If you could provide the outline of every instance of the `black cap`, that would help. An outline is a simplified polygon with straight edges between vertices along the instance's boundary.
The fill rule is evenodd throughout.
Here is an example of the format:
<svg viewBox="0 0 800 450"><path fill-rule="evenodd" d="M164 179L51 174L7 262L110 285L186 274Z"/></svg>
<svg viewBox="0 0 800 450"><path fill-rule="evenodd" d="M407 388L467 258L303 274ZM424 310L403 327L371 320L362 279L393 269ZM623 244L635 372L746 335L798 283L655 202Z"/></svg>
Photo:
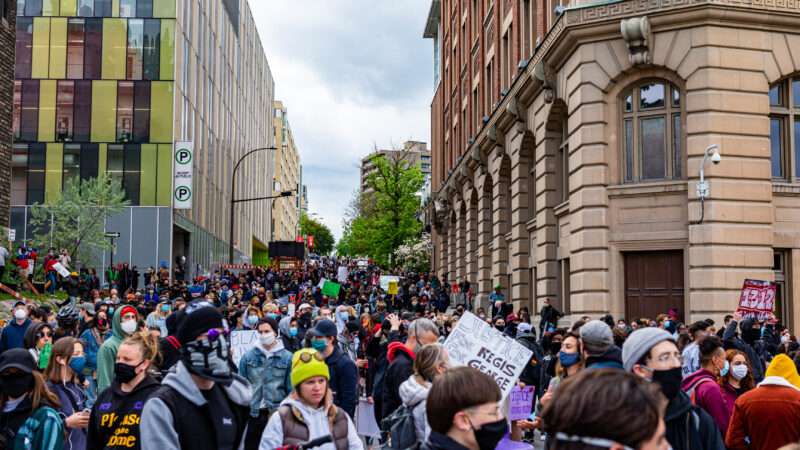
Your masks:
<svg viewBox="0 0 800 450"><path fill-rule="evenodd" d="M314 337L334 337L338 335L338 330L336 326L332 321L326 319L319 322L314 328L308 330L307 333Z"/></svg>
<svg viewBox="0 0 800 450"><path fill-rule="evenodd" d="M699 331L703 331L707 329L710 325L705 321L697 321L689 326L689 334L693 334Z"/></svg>
<svg viewBox="0 0 800 450"><path fill-rule="evenodd" d="M220 312L212 306L202 306L185 315L186 316L179 323L177 337L180 343L184 345L195 340L201 335L211 329L223 327L223 318Z"/></svg>
<svg viewBox="0 0 800 450"><path fill-rule="evenodd" d="M27 350L20 348L8 349L0 355L0 373L10 368L15 368L25 373L32 373L35 367L35 362L33 357Z"/></svg>
<svg viewBox="0 0 800 450"><path fill-rule="evenodd" d="M24 306L26 306L25 302L20 300L20 301L15 302L14 307L15 308L21 305Z"/></svg>

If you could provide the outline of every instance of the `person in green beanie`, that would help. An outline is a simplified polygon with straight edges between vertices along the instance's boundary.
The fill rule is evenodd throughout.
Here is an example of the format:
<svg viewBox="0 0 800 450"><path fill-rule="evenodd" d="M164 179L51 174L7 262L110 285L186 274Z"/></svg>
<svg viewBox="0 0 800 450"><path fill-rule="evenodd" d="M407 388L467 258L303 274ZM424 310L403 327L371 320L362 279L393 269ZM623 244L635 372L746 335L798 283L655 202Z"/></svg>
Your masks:
<svg viewBox="0 0 800 450"><path fill-rule="evenodd" d="M313 349L305 348L294 353L292 360L291 382L294 389L271 417L261 437L259 450L270 450L286 445L293 445L329 435L333 438L331 443L321 446L318 450L363 450L363 445L357 434L354 424L346 412L333 404L333 393L328 387L330 373L322 354Z"/></svg>

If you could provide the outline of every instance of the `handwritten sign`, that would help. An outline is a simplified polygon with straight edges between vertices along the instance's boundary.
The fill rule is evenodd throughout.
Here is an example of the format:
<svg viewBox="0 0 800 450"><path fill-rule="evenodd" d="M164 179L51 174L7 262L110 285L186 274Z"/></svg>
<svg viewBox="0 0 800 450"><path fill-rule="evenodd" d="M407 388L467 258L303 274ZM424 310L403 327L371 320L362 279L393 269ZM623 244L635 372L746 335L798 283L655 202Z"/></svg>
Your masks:
<svg viewBox="0 0 800 450"><path fill-rule="evenodd" d="M509 397L509 421L528 419L531 413L534 398L535 388L534 386L527 386L523 388L516 386L511 390Z"/></svg>
<svg viewBox="0 0 800 450"><path fill-rule="evenodd" d="M59 273L62 277L66 278L70 276L70 273L61 263L57 262L52 265L52 266L55 271Z"/></svg>
<svg viewBox="0 0 800 450"><path fill-rule="evenodd" d="M345 283L347 282L348 274L349 274L348 269L346 266L340 266L339 268L338 266L337 276L337 280L341 283Z"/></svg>
<svg viewBox="0 0 800 450"><path fill-rule="evenodd" d="M399 291L397 281L391 280L393 281L390 281L388 286L387 293L390 295L397 295Z"/></svg>
<svg viewBox="0 0 800 450"><path fill-rule="evenodd" d="M741 313L743 317L755 319L761 321L774 319L774 311L776 291L776 286L774 282L768 281L745 279L740 296L739 307L738 305L737 312Z"/></svg>
<svg viewBox="0 0 800 450"><path fill-rule="evenodd" d="M239 362L243 355L247 353L251 349L259 345L259 333L255 330L238 330L236 331L232 331L230 335L231 345L231 354L233 361L238 368Z"/></svg>
<svg viewBox="0 0 800 450"><path fill-rule="evenodd" d="M509 395L519 377L531 358L532 352L519 343L490 326L472 313L465 312L445 342L451 362L456 365L466 365L477 369L493 378L499 386L504 398Z"/></svg>
<svg viewBox="0 0 800 450"><path fill-rule="evenodd" d="M400 280L398 276L381 276L379 280L380 286L384 291L388 292L390 283L391 282L393 281L399 284Z"/></svg>

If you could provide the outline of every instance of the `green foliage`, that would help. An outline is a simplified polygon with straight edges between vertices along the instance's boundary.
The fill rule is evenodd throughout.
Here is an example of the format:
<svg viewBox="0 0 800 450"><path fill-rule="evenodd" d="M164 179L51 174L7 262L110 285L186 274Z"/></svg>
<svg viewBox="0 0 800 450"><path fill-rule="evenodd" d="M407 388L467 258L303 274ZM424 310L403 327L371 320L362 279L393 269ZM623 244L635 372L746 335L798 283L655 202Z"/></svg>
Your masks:
<svg viewBox="0 0 800 450"><path fill-rule="evenodd" d="M422 226L417 217L420 201L417 195L424 182L424 177L419 167L410 160L408 153L404 152L391 156L379 154L372 157L371 162L375 169L366 179L367 184L371 191L367 194L357 195L350 207L342 238L337 247L338 253L345 256L368 256L384 266L393 266L396 261L396 254L398 247L407 241L419 236Z"/></svg>
<svg viewBox="0 0 800 450"><path fill-rule="evenodd" d="M322 223L310 217L303 213L300 218L300 233L303 235L314 235L314 245L313 252L322 255L328 255L333 249L335 241L332 233L328 227Z"/></svg>
<svg viewBox="0 0 800 450"><path fill-rule="evenodd" d="M41 205L34 205L31 209L31 224L35 237L35 241L40 250L51 247L68 249L73 261L79 261L90 256L93 251L104 251L110 249L110 241L104 237L106 219L121 212L130 204L125 198L125 193L119 181L112 178L104 172L97 177L83 180L78 177L70 178L60 196Z"/></svg>

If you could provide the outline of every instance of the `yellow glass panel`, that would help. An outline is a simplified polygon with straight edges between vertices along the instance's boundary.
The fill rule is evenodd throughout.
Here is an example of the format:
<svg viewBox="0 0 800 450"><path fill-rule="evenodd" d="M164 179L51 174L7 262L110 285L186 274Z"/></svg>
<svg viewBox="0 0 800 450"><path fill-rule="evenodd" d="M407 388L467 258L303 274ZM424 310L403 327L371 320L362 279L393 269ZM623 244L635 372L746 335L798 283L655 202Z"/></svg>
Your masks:
<svg viewBox="0 0 800 450"><path fill-rule="evenodd" d="M55 115L56 93L56 80L41 80L40 86L39 121L38 141L47 142L55 140Z"/></svg>
<svg viewBox="0 0 800 450"><path fill-rule="evenodd" d="M42 5L42 16L60 16L59 7L59 0L43 0Z"/></svg>
<svg viewBox="0 0 800 450"><path fill-rule="evenodd" d="M61 0L60 11L62 15L67 17L72 16L77 16L77 0Z"/></svg>
<svg viewBox="0 0 800 450"><path fill-rule="evenodd" d="M116 135L116 111L117 83L114 81L99 81L93 81L92 91L91 130L91 142L114 142Z"/></svg>
<svg viewBox="0 0 800 450"><path fill-rule="evenodd" d="M67 18L53 18L51 21L51 32L50 61L49 68L50 78L57 79L61 79L65 78L66 62L66 46Z"/></svg>
<svg viewBox="0 0 800 450"><path fill-rule="evenodd" d="M48 143L46 147L46 160L45 183L45 202L51 202L57 200L60 196L62 189L63 163L63 144L59 143Z"/></svg>
<svg viewBox="0 0 800 450"><path fill-rule="evenodd" d="M105 18L103 24L103 40L102 51L103 55L102 66L102 79L125 79L126 75L127 26L127 20L116 18Z"/></svg>
<svg viewBox="0 0 800 450"><path fill-rule="evenodd" d="M48 78L49 74L48 68L49 58L50 30L50 18L45 18L35 17L33 25L33 38L32 61L32 78Z"/></svg>
<svg viewBox="0 0 800 450"><path fill-rule="evenodd" d="M112 16L115 17L119 17L120 15L120 0L112 0Z"/></svg>
<svg viewBox="0 0 800 450"><path fill-rule="evenodd" d="M174 80L175 37L175 20L163 19L165 20L161 20L160 65L160 79L165 80Z"/></svg>
<svg viewBox="0 0 800 450"><path fill-rule="evenodd" d="M107 144L104 143L99 144L98 159L98 175L102 173L107 171Z"/></svg>
<svg viewBox="0 0 800 450"><path fill-rule="evenodd" d="M153 0L153 18L176 18L176 4L175 0Z"/></svg>
<svg viewBox="0 0 800 450"><path fill-rule="evenodd" d="M173 149L171 144L158 144L158 156L157 179L157 206L171 206L172 194L172 179L173 175L172 171Z"/></svg>
<svg viewBox="0 0 800 450"><path fill-rule="evenodd" d="M141 147L140 202L140 206L151 206L155 205L156 199L157 167L157 144L142 144Z"/></svg>
<svg viewBox="0 0 800 450"><path fill-rule="evenodd" d="M173 81L153 81L151 84L151 112L150 139L152 142L163 143L172 141L173 117Z"/></svg>

